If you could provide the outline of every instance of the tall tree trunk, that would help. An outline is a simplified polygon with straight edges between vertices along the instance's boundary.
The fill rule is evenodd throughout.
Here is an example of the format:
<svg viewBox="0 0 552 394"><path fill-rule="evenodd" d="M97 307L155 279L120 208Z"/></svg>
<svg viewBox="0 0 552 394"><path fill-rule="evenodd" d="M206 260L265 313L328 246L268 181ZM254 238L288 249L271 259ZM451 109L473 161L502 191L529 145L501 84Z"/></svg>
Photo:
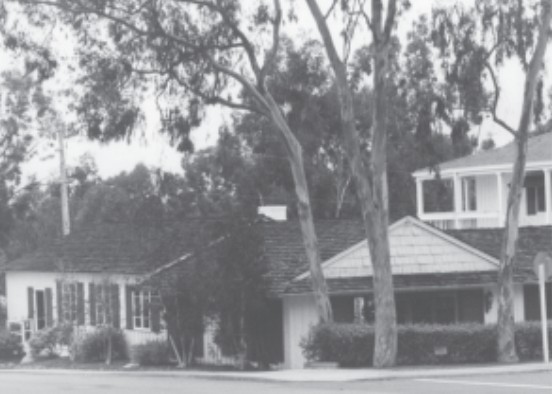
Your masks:
<svg viewBox="0 0 552 394"><path fill-rule="evenodd" d="M391 268L388 234L387 171L387 157L386 153L387 135L386 89L387 79L389 36L382 38L381 19L381 1L374 0L375 6L379 7L379 13L373 13L374 29L378 29L380 37L375 37L374 72L374 90L375 104L372 116L372 144L370 164L366 166L360 148L360 138L356 128L353 93L348 82L346 66L338 55L325 19L316 0L307 1L325 45L328 56L336 77L345 149L347 154L361 207L373 269L375 312L375 342L373 362L375 367L390 367L396 364L397 342L396 311ZM388 18L394 18L394 4L392 0L388 8L392 14Z"/></svg>
<svg viewBox="0 0 552 394"><path fill-rule="evenodd" d="M327 285L322 268L317 236L315 230L306 175L304 169L303 152L299 142L291 130L279 107L270 94L267 91L264 95L265 101L270 111L271 118L278 128L280 132L287 151L287 157L291 168L297 200L297 207L302 236L310 271L311 283L316 303L319 320L321 322L328 322L333 320L332 310L329 298Z"/></svg>
<svg viewBox="0 0 552 394"><path fill-rule="evenodd" d="M513 283L513 267L515 260L518 232L520 203L525 174L528 134L532 116L535 91L539 72L542 68L548 42L552 12L552 8L549 0L542 0L541 5L541 24L536 48L530 62L525 81L522 113L516 135L516 157L513 169L512 179L508 196L505 227L502 240L498 281L498 302L499 306L498 319L498 362L509 363L518 361L515 345L514 328Z"/></svg>

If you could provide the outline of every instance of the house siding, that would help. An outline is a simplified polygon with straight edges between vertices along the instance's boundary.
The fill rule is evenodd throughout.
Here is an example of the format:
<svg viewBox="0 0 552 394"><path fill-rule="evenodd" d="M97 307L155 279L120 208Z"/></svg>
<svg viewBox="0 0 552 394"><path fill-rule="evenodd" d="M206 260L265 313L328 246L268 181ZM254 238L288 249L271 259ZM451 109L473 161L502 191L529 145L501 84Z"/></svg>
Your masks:
<svg viewBox="0 0 552 394"><path fill-rule="evenodd" d="M298 296L284 296L283 301L284 351L284 367L294 369L303 368L306 360L303 354L300 344L303 339L307 336L311 327L317 324L318 320L317 316L315 298L311 295L302 295Z"/></svg>
<svg viewBox="0 0 552 394"><path fill-rule="evenodd" d="M126 308L124 285L135 283L139 278L138 276L128 275L80 274L63 274L40 272L23 272L11 271L6 273L7 318L7 322L21 322L28 319L28 288L31 287L35 290L42 290L51 289L54 294L52 298L52 313L55 323L59 321L58 314L58 302L56 281L60 279L77 281L83 283L84 297L84 330L92 328L90 324L90 303L89 284L107 280L120 286L119 297L121 327L126 327ZM151 340L163 340L167 337L165 333L155 333L148 330L128 330L124 329L125 337L129 345L139 344Z"/></svg>

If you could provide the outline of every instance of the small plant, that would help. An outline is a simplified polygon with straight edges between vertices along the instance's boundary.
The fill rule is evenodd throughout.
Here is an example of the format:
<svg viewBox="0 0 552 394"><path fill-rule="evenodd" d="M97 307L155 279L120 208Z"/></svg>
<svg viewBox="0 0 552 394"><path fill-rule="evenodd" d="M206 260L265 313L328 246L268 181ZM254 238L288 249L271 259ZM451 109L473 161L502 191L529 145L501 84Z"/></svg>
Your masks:
<svg viewBox="0 0 552 394"><path fill-rule="evenodd" d="M2 330L0 333L0 362L5 361L17 361L21 359L24 355L23 348L18 335Z"/></svg>
<svg viewBox="0 0 552 394"><path fill-rule="evenodd" d="M108 327L103 328L98 328L92 331L81 334L75 337L71 345L71 351L74 361L83 363L100 362L108 362L116 360L123 360L127 359L127 348L124 336L121 330Z"/></svg>
<svg viewBox="0 0 552 394"><path fill-rule="evenodd" d="M145 343L133 346L131 350L131 358L134 364L138 364L141 366L161 366L170 364L170 350L168 345L166 342L158 341L149 341Z"/></svg>
<svg viewBox="0 0 552 394"><path fill-rule="evenodd" d="M59 356L60 351L62 348L71 344L73 336L73 327L69 324L63 324L40 330L33 334L32 338L30 339L29 344L33 358L47 357L55 357Z"/></svg>

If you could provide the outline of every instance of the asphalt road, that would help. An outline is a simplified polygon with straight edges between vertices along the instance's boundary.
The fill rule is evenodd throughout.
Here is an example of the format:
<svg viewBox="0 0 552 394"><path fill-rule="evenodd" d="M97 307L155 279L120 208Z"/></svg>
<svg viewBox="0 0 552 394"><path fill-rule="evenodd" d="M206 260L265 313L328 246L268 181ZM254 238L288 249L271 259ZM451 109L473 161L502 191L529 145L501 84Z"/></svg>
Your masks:
<svg viewBox="0 0 552 394"><path fill-rule="evenodd" d="M93 393L110 394L162 394L179 393L202 394L206 393L237 394L285 394L372 393L453 394L462 393L477 394L534 393L545 392L552 393L552 372L533 373L453 378L401 380L337 383L276 383L229 380L211 380L185 377L141 376L137 373L121 374L111 374L77 373L63 374L47 372L25 373L14 371L0 371L0 394L45 394L70 393L89 394Z"/></svg>

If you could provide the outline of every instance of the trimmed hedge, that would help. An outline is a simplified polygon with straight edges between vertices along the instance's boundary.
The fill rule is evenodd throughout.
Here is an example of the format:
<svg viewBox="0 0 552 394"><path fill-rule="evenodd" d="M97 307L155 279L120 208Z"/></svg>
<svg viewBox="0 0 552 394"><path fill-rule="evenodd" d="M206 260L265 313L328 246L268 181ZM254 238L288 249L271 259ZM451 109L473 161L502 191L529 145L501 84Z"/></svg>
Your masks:
<svg viewBox="0 0 552 394"><path fill-rule="evenodd" d="M21 359L24 355L23 348L19 336L4 330L0 330L0 362L9 361L17 361Z"/></svg>
<svg viewBox="0 0 552 394"><path fill-rule="evenodd" d="M456 325L416 325L398 326L398 344L397 365L423 365L477 363L488 363L497 361L496 336L496 325L470 324L460 324ZM336 362L343 367L352 367L371 366L374 347L374 326L358 324L343 324L333 323L315 326L302 344L304 354L309 361ZM529 322L516 325L516 347L521 361L538 360L542 358L540 322ZM548 331L549 337L552 341L552 331Z"/></svg>

